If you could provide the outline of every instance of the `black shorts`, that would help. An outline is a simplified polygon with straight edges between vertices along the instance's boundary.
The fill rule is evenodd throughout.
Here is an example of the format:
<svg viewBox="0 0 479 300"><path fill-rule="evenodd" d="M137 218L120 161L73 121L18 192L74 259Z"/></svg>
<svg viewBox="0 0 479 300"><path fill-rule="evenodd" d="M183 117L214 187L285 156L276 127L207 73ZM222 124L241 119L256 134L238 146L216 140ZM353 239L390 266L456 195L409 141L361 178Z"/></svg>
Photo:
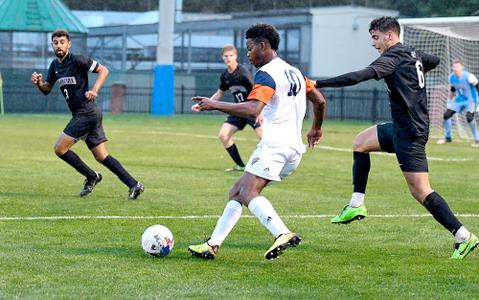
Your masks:
<svg viewBox="0 0 479 300"><path fill-rule="evenodd" d="M80 111L75 113L72 118L63 131L65 134L77 140L85 140L86 143L89 149L93 148L102 143L107 141L107 139L103 129L102 122L102 114L101 109L96 106L93 108L86 111Z"/></svg>
<svg viewBox="0 0 479 300"><path fill-rule="evenodd" d="M256 119L254 118L246 118L235 116L229 115L225 121L225 123L231 124L232 125L236 127L240 130L243 130L244 128L247 124L251 126L254 130L262 125L256 123Z"/></svg>
<svg viewBox="0 0 479 300"><path fill-rule="evenodd" d="M377 125L378 140L382 151L391 153L395 153L401 169L404 172L428 172L428 164L425 150L425 146L428 140L428 134L415 137L398 137L395 132L392 123L384 123Z"/></svg>

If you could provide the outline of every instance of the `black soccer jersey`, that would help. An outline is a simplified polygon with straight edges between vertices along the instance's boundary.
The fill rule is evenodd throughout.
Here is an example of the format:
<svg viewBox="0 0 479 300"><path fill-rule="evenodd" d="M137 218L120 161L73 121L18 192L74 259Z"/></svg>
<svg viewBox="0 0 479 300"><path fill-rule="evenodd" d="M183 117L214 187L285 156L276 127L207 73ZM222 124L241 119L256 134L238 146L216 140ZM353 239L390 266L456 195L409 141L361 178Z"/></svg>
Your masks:
<svg viewBox="0 0 479 300"><path fill-rule="evenodd" d="M230 74L227 69L221 74L220 80L220 84L219 89L223 91L230 90L236 102L242 102L246 101L247 97L251 91L253 87L253 82L251 74L246 68L239 64L236 69Z"/></svg>
<svg viewBox="0 0 479 300"><path fill-rule="evenodd" d="M395 127L396 134L400 136L417 136L429 133L429 117L427 103L427 98L425 84L425 73L435 68L439 63L439 58L420 51L416 51L413 47L399 43L390 48L382 55L367 67L374 69L376 80L384 79L388 87L392 119Z"/></svg>
<svg viewBox="0 0 479 300"><path fill-rule="evenodd" d="M86 98L85 94L88 90L88 71L97 73L98 64L97 62L83 55L76 55L69 53L62 63L57 58L52 62L49 68L46 82L53 84L58 83L60 89L68 104L70 110L74 113L83 108L88 109L93 103L93 101Z"/></svg>

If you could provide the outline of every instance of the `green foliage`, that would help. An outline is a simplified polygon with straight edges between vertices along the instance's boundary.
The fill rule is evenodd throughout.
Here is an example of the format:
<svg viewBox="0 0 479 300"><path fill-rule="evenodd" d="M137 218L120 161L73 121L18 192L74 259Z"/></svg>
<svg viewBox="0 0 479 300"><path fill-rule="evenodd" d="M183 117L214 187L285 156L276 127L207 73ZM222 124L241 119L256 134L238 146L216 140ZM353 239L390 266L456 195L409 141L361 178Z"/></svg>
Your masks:
<svg viewBox="0 0 479 300"><path fill-rule="evenodd" d="M145 193L136 201L127 201L127 188L111 173L95 161L82 141L73 148L90 166L103 173L104 179L86 199L78 196L83 180L75 171L54 155L52 145L69 119L68 115L7 115L0 118L0 254L0 299L87 299L242 298L259 299L284 298L307 299L386 299L425 298L458 299L476 298L479 291L477 267L479 251L475 251L464 261L450 261L453 238L430 217L414 217L410 215L427 213L409 194L394 157L385 155L373 155L367 201L370 216L363 221L344 226L330 224L328 219L347 203L351 190L351 153L334 149L349 149L356 133L371 124L325 122L323 145L333 149L320 148L306 153L297 172L283 182L267 187L265 193L290 228L302 234L305 244L289 250L277 261L264 261L263 254L274 239L244 207L244 216L223 245L215 261L193 259L186 251L187 245L199 242L212 231L217 218L170 219L160 216L217 216L223 211L228 190L240 174L222 172L232 164L216 136L224 117L218 116L180 116L161 118L148 115L106 115L104 120L109 152L146 185ZM460 140L448 146L438 146L432 138L427 153L434 158L465 158L465 161L430 160L431 179L434 188L446 198L455 213L478 214L477 185L479 178L479 153ZM152 224L164 224L172 230L176 240L174 251L162 260L142 254L140 239L142 231ZM4 217L32 217L36 216L139 216L139 219L7 220ZM234 136L244 159L254 150L257 141L252 130L248 128ZM462 221L478 234L479 217L463 217ZM379 217L386 214L397 214L403 217Z"/></svg>

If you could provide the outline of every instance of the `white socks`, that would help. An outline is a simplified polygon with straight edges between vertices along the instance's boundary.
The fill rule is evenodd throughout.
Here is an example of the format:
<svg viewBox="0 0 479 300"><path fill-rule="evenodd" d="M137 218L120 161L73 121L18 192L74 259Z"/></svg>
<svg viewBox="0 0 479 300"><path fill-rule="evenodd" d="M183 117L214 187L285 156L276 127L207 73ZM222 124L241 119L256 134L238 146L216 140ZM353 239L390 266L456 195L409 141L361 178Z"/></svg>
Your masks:
<svg viewBox="0 0 479 300"><path fill-rule="evenodd" d="M470 238L470 232L463 226L461 226L457 231L454 236L457 243L460 243L464 242Z"/></svg>
<svg viewBox="0 0 479 300"><path fill-rule="evenodd" d="M234 200L230 200L227 204L221 217L219 218L215 228L208 242L209 246L221 246L221 245L233 228L239 220L242 213L242 205L238 202Z"/></svg>
<svg viewBox="0 0 479 300"><path fill-rule="evenodd" d="M248 206L250 210L260 221L275 237L277 237L282 234L290 233L290 231L283 222L269 201L265 197L261 196L257 196L251 200Z"/></svg>
<svg viewBox="0 0 479 300"><path fill-rule="evenodd" d="M353 192L352 195L351 200L349 206L356 208L364 204L364 200L365 194L361 193Z"/></svg>

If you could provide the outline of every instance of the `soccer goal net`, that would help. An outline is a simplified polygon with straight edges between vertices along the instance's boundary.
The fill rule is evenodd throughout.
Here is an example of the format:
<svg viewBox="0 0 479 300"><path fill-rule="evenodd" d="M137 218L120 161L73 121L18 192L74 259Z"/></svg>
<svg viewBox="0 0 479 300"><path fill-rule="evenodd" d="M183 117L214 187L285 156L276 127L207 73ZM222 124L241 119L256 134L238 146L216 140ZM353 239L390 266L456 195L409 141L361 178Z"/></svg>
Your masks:
<svg viewBox="0 0 479 300"><path fill-rule="evenodd" d="M479 17L454 17L450 18L399 19L402 28L401 33L403 42L413 46L417 49L436 55L442 60L437 68L429 73L426 77L428 97L429 101L430 122L431 136L436 137L443 136L443 114L446 109L447 99L449 96L450 86L448 82L448 77L451 72L451 64L453 59L460 58L464 63L465 69L478 76L479 72ZM454 136L468 139L472 138L471 133L466 121L465 114L455 114L453 118L453 132ZM479 120L476 113L476 121Z"/></svg>

